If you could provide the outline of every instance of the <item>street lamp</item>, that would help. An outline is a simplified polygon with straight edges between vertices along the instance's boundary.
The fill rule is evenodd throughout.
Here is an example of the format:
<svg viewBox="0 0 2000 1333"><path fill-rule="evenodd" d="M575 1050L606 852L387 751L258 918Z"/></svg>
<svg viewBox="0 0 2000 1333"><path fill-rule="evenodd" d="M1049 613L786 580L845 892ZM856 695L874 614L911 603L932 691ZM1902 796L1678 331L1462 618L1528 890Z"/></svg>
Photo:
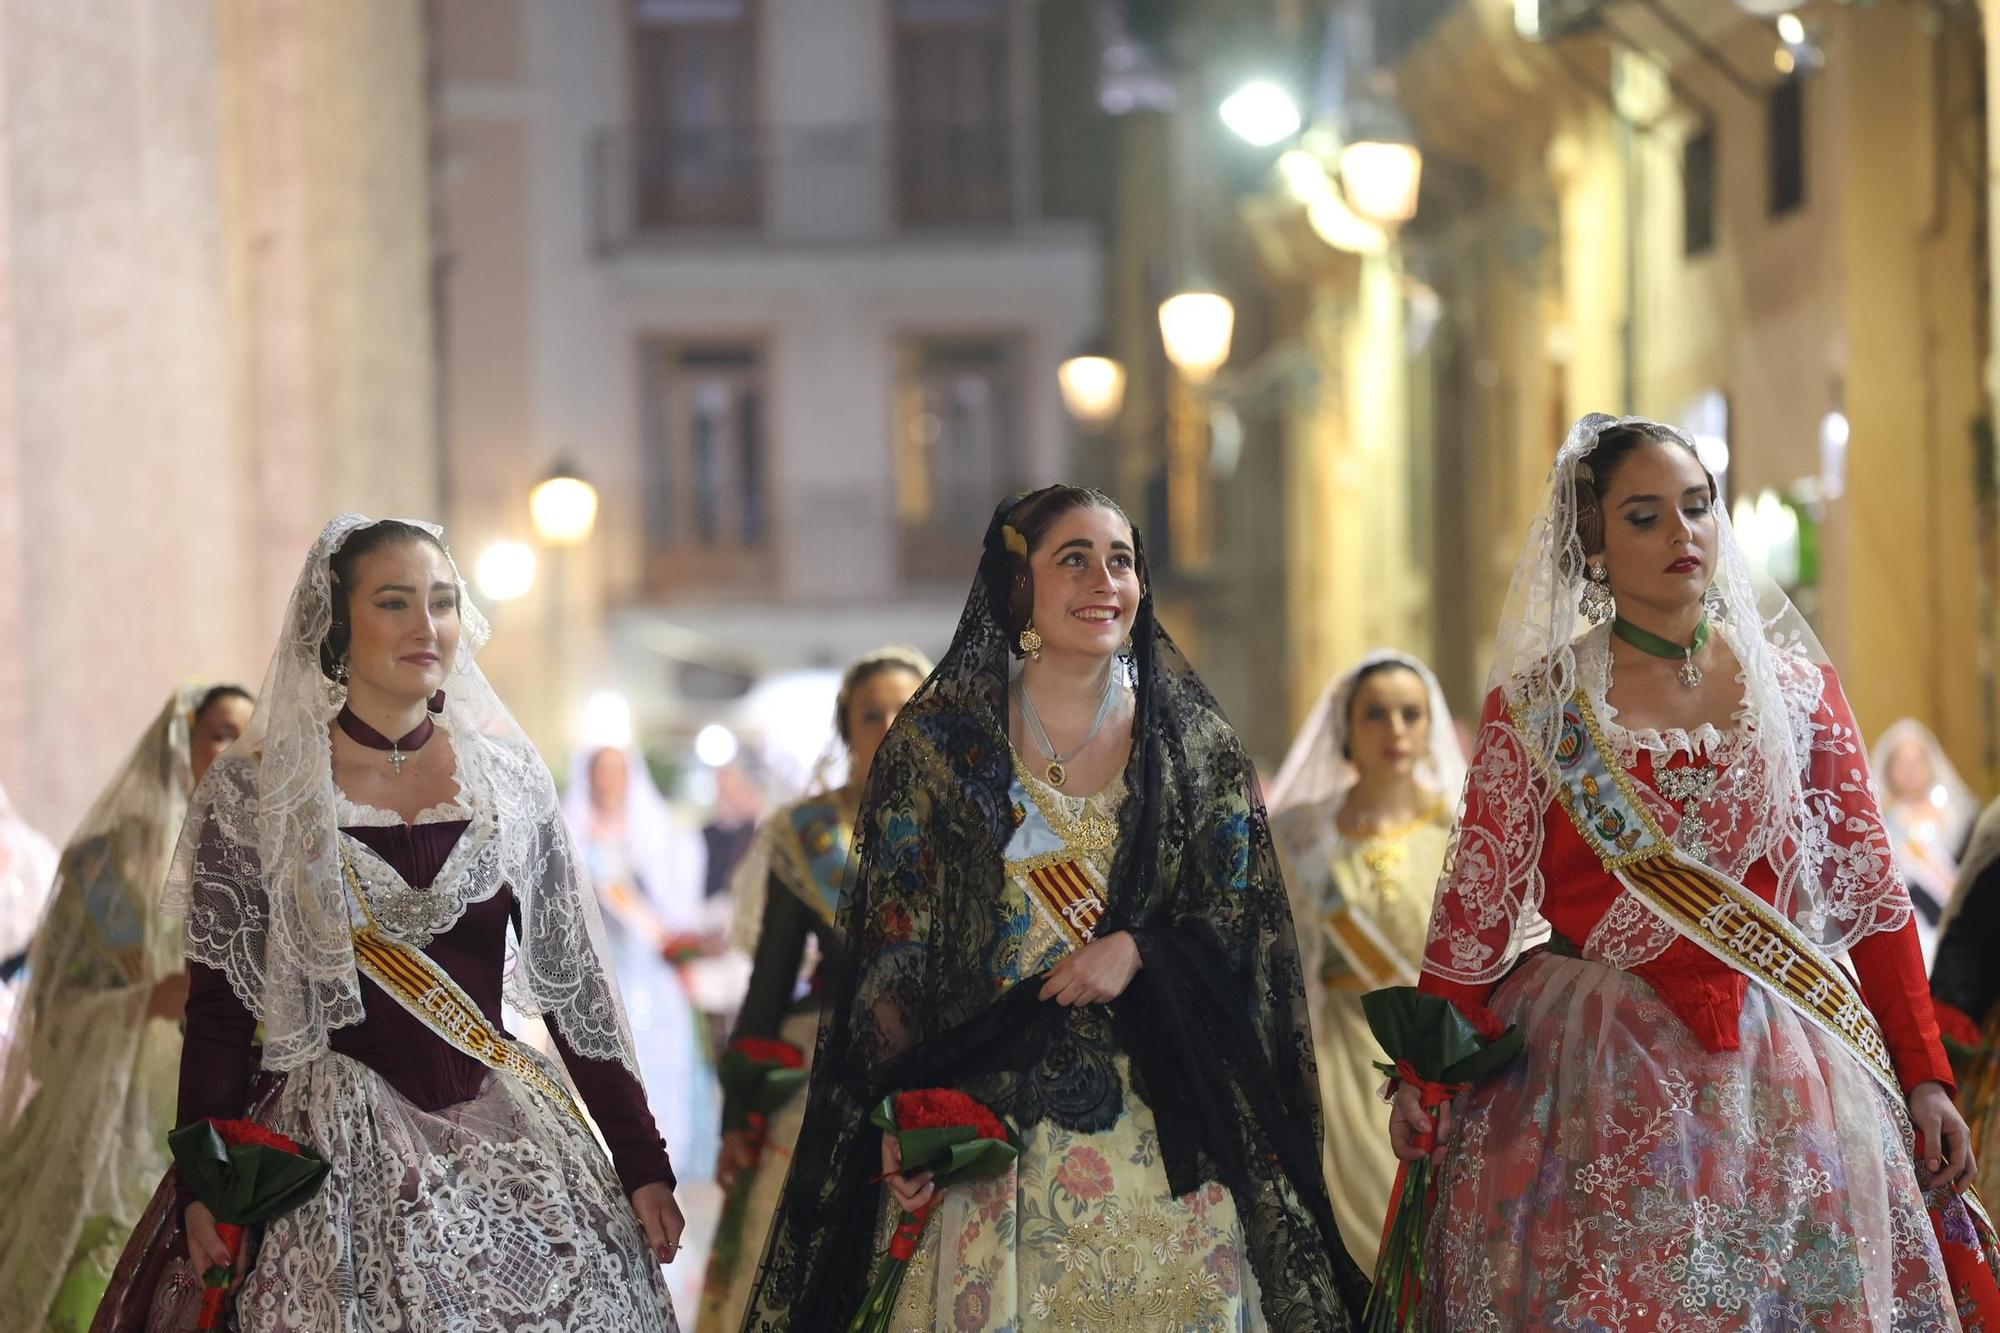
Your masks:
<svg viewBox="0 0 2000 1333"><path fill-rule="evenodd" d="M1307 148L1292 148L1283 153L1276 164L1277 171L1298 203L1308 206L1337 194L1335 187L1319 155Z"/></svg>
<svg viewBox="0 0 2000 1333"><path fill-rule="evenodd" d="M1074 355L1058 367L1058 379L1063 401L1071 416L1084 426L1098 428L1106 426L1118 416L1123 404L1126 382L1125 370L1119 362L1106 355Z"/></svg>
<svg viewBox="0 0 2000 1333"><path fill-rule="evenodd" d="M1167 501L1171 546L1175 563L1192 570L1206 565L1209 554L1209 526L1205 479L1210 454L1209 417L1204 389L1229 356L1235 311L1229 299L1216 292L1195 290L1172 295L1158 308L1165 353L1179 372L1169 389L1167 445Z"/></svg>
<svg viewBox="0 0 2000 1333"><path fill-rule="evenodd" d="M1228 358L1234 323L1234 307L1227 297L1209 291L1184 291L1165 300L1157 310L1166 356L1191 383L1206 384Z"/></svg>
<svg viewBox="0 0 2000 1333"><path fill-rule="evenodd" d="M547 478L532 489L529 499L531 516L538 535L548 545L560 547L577 546L588 540L594 528L598 505L597 489L578 474L574 466L559 462Z"/></svg>
<svg viewBox="0 0 2000 1333"><path fill-rule="evenodd" d="M1389 237L1382 227L1358 215L1337 191L1309 204L1307 210L1308 224L1319 238L1333 248L1358 255L1381 255L1388 250Z"/></svg>
<svg viewBox="0 0 2000 1333"><path fill-rule="evenodd" d="M545 597L546 609L544 688L548 735L554 739L562 717L560 701L569 635L565 632L569 606L565 586L570 550L587 542L594 528L598 506L597 490L564 460L529 493L529 505L532 522L541 541L550 548L549 579Z"/></svg>
<svg viewBox="0 0 2000 1333"><path fill-rule="evenodd" d="M536 560L533 549L523 542L507 540L493 543L482 552L475 567L475 580L482 594L495 603L517 600L528 593L535 582Z"/></svg>
<svg viewBox="0 0 2000 1333"><path fill-rule="evenodd" d="M1354 141L1340 149L1339 169L1346 196L1354 211L1368 220L1386 224L1398 224L1409 221L1417 212L1422 166L1421 152L1415 145L1399 138L1379 138Z"/></svg>
<svg viewBox="0 0 2000 1333"><path fill-rule="evenodd" d="M1252 146L1267 147L1295 134L1301 126L1301 114L1296 101L1286 89L1268 80L1253 80L1241 86L1220 104L1219 113L1225 125Z"/></svg>

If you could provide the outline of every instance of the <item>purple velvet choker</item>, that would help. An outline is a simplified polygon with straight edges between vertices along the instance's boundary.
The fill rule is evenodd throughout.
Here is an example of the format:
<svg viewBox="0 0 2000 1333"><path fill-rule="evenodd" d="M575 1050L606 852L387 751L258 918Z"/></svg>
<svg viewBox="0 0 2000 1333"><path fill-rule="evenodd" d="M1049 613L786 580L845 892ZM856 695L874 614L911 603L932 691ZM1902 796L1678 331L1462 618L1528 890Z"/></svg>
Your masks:
<svg viewBox="0 0 2000 1333"><path fill-rule="evenodd" d="M349 707L343 706L334 721L351 740L368 748L390 752L391 763L399 776L410 754L419 750L430 740L436 729L433 715L442 711L444 696L440 690L427 704L427 714L418 726L400 738L392 739L385 736L356 715Z"/></svg>

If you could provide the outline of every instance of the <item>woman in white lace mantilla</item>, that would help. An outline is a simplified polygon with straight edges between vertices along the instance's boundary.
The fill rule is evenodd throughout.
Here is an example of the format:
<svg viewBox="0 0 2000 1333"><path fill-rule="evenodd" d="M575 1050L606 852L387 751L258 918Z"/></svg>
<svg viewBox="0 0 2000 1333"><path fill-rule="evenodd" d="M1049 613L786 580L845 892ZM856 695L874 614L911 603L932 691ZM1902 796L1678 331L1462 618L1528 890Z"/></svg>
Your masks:
<svg viewBox="0 0 2000 1333"><path fill-rule="evenodd" d="M1414 656L1377 649L1329 683L1291 747L1270 790L1273 837L1282 860L1307 979L1325 1124L1324 1157L1327 1186L1347 1249L1363 1269L1372 1269L1398 1163L1383 1134L1388 1120L1374 1063L1382 1057L1361 1006L1361 996L1373 988L1416 985L1434 893L1466 767L1442 690L1430 669Z"/></svg>
<svg viewBox="0 0 2000 1333"><path fill-rule="evenodd" d="M703 907L702 880L675 856L673 814L636 745L585 747L572 756L563 812L600 902L611 959L627 1009L649 1102L682 1181L709 1178L720 1134L720 1100L698 1013L679 968L668 958L676 940L700 931Z"/></svg>
<svg viewBox="0 0 2000 1333"><path fill-rule="evenodd" d="M17 1036L0 1073L0 1196L9 1202L0 1216L0 1328L79 1333L90 1324L124 1242L166 1165L165 1134L172 1126L174 1078L181 1047L179 1024L188 987L179 949L179 922L156 912L154 899L179 832L191 788L251 716L250 696L236 686L190 686L169 698L72 837L54 874L54 891L30 952Z"/></svg>
<svg viewBox="0 0 2000 1333"><path fill-rule="evenodd" d="M1974 1164L1928 994L1908 896L1894 868L1860 740L1834 671L1781 591L1753 583L1710 478L1684 434L1644 419L1589 415L1569 434L1510 588L1465 797L1433 912L1420 987L1448 998L1484 1027L1516 1025L1524 1038L1519 1062L1441 1107L1425 1298L1433 1326L1622 1329L1959 1329L1961 1311L1997 1306L1991 1229L1958 1193ZM1391 1138L1405 1160L1432 1123L1410 1085L1397 1091Z"/></svg>
<svg viewBox="0 0 2000 1333"><path fill-rule="evenodd" d="M1979 811L1979 804L1955 768L1935 734L1916 719L1904 718L1890 725L1877 740L1870 758L1882 810L1899 870L1911 895L1919 935L1927 965L1936 953L1942 917L1949 906L1958 873L1958 862Z"/></svg>
<svg viewBox="0 0 2000 1333"><path fill-rule="evenodd" d="M665 1148L647 1108L593 896L585 883L548 771L473 661L487 631L434 527L344 515L326 527L295 587L256 721L197 792L166 889L168 908L184 912L192 977L179 1121L245 1114L256 1024L263 1026L262 1068L285 1076L263 1119L332 1162L327 1183L301 1207L269 1224L236 1294L236 1323L244 1330L539 1330L557 1327L644 1333L675 1327L658 1263L672 1260L682 1225ZM572 1081L611 1150L608 1160L552 1063L501 1030L503 979L513 1008L545 1019ZM206 1208L186 1207L188 1246L198 1266L224 1256Z"/></svg>

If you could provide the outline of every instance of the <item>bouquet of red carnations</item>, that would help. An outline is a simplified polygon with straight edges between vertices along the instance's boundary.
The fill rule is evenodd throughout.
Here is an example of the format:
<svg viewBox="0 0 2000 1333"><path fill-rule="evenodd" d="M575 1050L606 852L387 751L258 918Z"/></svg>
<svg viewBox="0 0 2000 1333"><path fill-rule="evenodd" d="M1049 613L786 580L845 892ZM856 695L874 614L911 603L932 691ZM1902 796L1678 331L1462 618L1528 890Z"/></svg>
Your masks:
<svg viewBox="0 0 2000 1333"><path fill-rule="evenodd" d="M906 1269L928 1218L948 1185L995 1176L1006 1170L1018 1157L1019 1141L988 1107L960 1091L937 1088L898 1093L884 1099L871 1114L871 1123L898 1138L903 1174L930 1172L937 1190L918 1214L904 1212L892 1236L886 1256L862 1306L849 1325L849 1333L886 1333Z"/></svg>
<svg viewBox="0 0 2000 1333"><path fill-rule="evenodd" d="M1423 1110L1433 1117L1455 1094L1506 1066L1521 1049L1521 1033L1482 1012L1482 1022L1468 1017L1447 999L1408 987L1390 987L1368 993L1361 999L1372 1033L1392 1062L1375 1064L1383 1073L1419 1089ZM1423 1327L1424 1241L1432 1199L1431 1135L1418 1140L1427 1156L1401 1164L1393 1191L1370 1298L1364 1314L1365 1333L1415 1333Z"/></svg>
<svg viewBox="0 0 2000 1333"><path fill-rule="evenodd" d="M802 1050L787 1042L758 1038L742 1038L733 1043L717 1063L718 1078L735 1121L724 1129L746 1131L749 1158L729 1184L710 1254L710 1270L723 1282L739 1260L752 1185L765 1146L770 1116L799 1092L806 1080Z"/></svg>
<svg viewBox="0 0 2000 1333"><path fill-rule="evenodd" d="M207 1119L189 1124L167 1135L178 1175L215 1217L219 1236L233 1254L239 1250L245 1229L265 1222L300 1205L317 1189L330 1169L325 1159L284 1135L248 1120ZM229 1266L214 1266L203 1273L204 1296L198 1330L220 1329L233 1273Z"/></svg>

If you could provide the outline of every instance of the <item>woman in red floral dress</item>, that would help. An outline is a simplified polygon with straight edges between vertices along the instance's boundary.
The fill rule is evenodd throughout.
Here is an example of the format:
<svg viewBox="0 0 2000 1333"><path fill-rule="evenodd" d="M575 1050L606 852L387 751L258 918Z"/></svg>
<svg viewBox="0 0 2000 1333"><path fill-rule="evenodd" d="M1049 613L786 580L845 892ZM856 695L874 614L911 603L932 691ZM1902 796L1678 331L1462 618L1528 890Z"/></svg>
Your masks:
<svg viewBox="0 0 2000 1333"><path fill-rule="evenodd" d="M1686 436L1653 422L1590 415L1570 433L1510 591L1462 813L1436 901L1421 984L1476 1016L1522 1027L1525 1053L1512 1069L1463 1093L1430 1124L1410 1086L1397 1091L1391 1141L1406 1160L1434 1127L1442 1169L1427 1249L1427 1298L1434 1327L1592 1329L1957 1329L1995 1308L1990 1235L1969 1194L1973 1160L1926 986L1910 908L1868 780L1865 753L1835 674L1783 593L1754 584L1707 473Z"/></svg>

